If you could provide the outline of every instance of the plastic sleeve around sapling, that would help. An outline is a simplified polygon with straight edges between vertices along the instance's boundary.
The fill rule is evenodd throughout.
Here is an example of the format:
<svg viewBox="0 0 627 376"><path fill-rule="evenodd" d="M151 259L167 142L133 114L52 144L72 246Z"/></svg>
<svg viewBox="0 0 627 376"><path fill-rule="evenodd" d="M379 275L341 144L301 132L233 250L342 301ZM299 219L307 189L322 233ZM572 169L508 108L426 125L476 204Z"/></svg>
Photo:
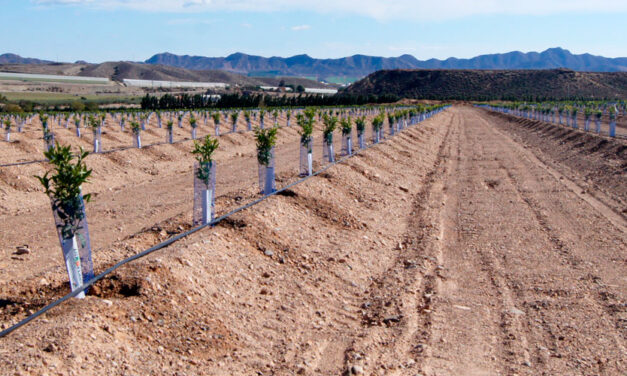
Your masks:
<svg viewBox="0 0 627 376"><path fill-rule="evenodd" d="M269 153L269 163L266 165L258 163L259 186L261 194L267 195L276 191L275 172L275 150L276 149L272 148Z"/></svg>
<svg viewBox="0 0 627 376"><path fill-rule="evenodd" d="M51 198L51 204L55 223L72 291L84 283L90 280L94 277L89 231L87 221L84 202L82 194L67 203L61 203L53 198ZM76 296L80 298L85 296L83 292Z"/></svg>
<svg viewBox="0 0 627 376"><path fill-rule="evenodd" d="M44 146L47 151L48 151L54 147L55 143L55 137L53 133L49 133L44 136Z"/></svg>
<svg viewBox="0 0 627 376"><path fill-rule="evenodd" d="M333 142L333 135L331 134L323 138L322 150L323 152L323 160L324 160L331 163L334 162L335 156L334 157Z"/></svg>
<svg viewBox="0 0 627 376"><path fill-rule="evenodd" d="M312 174L313 154L312 146L313 142L312 136L311 138L310 136L308 142L303 143L301 139L300 148L299 171L300 176L308 176Z"/></svg>
<svg viewBox="0 0 627 376"><path fill-rule="evenodd" d="M96 153L101 153L102 151L102 132L100 127L96 128L98 129L94 129L93 134L93 152Z"/></svg>
<svg viewBox="0 0 627 376"><path fill-rule="evenodd" d="M142 148L141 137L142 136L138 133L133 135L133 146L136 148Z"/></svg>
<svg viewBox="0 0 627 376"><path fill-rule="evenodd" d="M215 127L215 137L220 137L220 129L219 124L216 124Z"/></svg>
<svg viewBox="0 0 627 376"><path fill-rule="evenodd" d="M373 144L375 144L379 143L380 139L380 134L379 130L373 130L372 139L373 137Z"/></svg>
<svg viewBox="0 0 627 376"><path fill-rule="evenodd" d="M197 130L196 128L192 128L191 132L191 136L192 140L195 140L197 135Z"/></svg>
<svg viewBox="0 0 627 376"><path fill-rule="evenodd" d="M215 215L215 203L216 171L216 165L215 161L207 163L202 163L196 162L194 165L194 195L193 218L193 225L195 226L207 224L211 222Z"/></svg>
<svg viewBox="0 0 627 376"><path fill-rule="evenodd" d="M365 147L365 139L364 134L363 132L358 134L358 145L360 149L364 149Z"/></svg>
<svg viewBox="0 0 627 376"><path fill-rule="evenodd" d="M346 135L342 135L342 146L341 155L344 156L351 155L352 153L352 138L350 134L344 134Z"/></svg>

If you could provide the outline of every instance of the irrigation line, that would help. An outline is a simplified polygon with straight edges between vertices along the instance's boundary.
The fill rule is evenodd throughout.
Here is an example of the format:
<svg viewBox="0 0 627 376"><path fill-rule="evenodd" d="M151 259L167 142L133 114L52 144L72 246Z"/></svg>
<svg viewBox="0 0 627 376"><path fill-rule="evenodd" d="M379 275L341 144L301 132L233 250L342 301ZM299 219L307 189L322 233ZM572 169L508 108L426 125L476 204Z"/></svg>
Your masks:
<svg viewBox="0 0 627 376"><path fill-rule="evenodd" d="M129 257L113 265L80 286L73 291L44 307L10 327L0 332L0 338L4 337L16 330L32 321L55 307L74 297L120 267L139 259L164 248L207 227L212 227L233 215L247 209L264 201L270 197L277 195L322 173L334 166L345 161L354 156L363 152L392 138L389 136L378 143L367 145L364 149L359 149L352 154L343 157L325 166L311 175L302 178L274 192L259 198L247 204L233 210L213 220L209 223L195 227L187 231L177 235L165 241L139 253ZM402 131L394 134L402 134ZM418 126L419 123L413 124ZM423 120L429 119L430 117Z"/></svg>

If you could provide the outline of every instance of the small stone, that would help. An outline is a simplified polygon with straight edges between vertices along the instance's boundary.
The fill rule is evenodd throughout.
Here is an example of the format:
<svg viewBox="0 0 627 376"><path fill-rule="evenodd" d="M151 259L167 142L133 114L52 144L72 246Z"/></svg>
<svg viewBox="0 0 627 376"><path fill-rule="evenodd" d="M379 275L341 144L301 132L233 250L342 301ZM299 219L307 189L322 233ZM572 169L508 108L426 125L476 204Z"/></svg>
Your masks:
<svg viewBox="0 0 627 376"><path fill-rule="evenodd" d="M453 305L453 307L458 309L463 310L470 311L471 309L470 307L459 305Z"/></svg>
<svg viewBox="0 0 627 376"><path fill-rule="evenodd" d="M42 278L39 282L40 285L44 286L48 286L49 284L49 282L44 278Z"/></svg>
<svg viewBox="0 0 627 376"><path fill-rule="evenodd" d="M350 373L353 375L360 375L364 373L363 367L362 367L358 365L353 365L350 370Z"/></svg>
<svg viewBox="0 0 627 376"><path fill-rule="evenodd" d="M28 245L23 245L21 246L17 246L16 248L16 252L13 253L16 255L24 255L32 253Z"/></svg>
<svg viewBox="0 0 627 376"><path fill-rule="evenodd" d="M396 323L400 322L401 318L401 316L397 315L393 315L395 316L389 316L383 319L383 323L387 324L385 325L389 325L392 323Z"/></svg>
<svg viewBox="0 0 627 376"><path fill-rule="evenodd" d="M531 367L531 363L528 361L524 361L523 364L524 366Z"/></svg>
<svg viewBox="0 0 627 376"><path fill-rule="evenodd" d="M400 187L399 185L399 189L404 192L409 192L409 188L406 187L401 185Z"/></svg>
<svg viewBox="0 0 627 376"><path fill-rule="evenodd" d="M516 308L513 308L509 310L510 313L516 315L524 315L525 313L525 312Z"/></svg>
<svg viewBox="0 0 627 376"><path fill-rule="evenodd" d="M272 257L274 254L275 253L271 250L265 250L264 253L266 256Z"/></svg>
<svg viewBox="0 0 627 376"><path fill-rule="evenodd" d="M109 300L105 299L102 300L102 301L106 306L111 307L113 304L113 302Z"/></svg>
<svg viewBox="0 0 627 376"><path fill-rule="evenodd" d="M423 352L427 347L429 345L422 343L415 345L414 349L419 352Z"/></svg>

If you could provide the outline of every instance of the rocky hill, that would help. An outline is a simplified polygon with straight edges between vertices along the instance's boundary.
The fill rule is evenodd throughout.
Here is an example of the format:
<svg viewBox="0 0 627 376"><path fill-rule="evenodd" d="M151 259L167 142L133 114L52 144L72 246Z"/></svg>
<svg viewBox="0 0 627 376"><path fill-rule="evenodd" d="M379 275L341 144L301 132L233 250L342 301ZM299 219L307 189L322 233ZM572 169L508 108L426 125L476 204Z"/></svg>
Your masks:
<svg viewBox="0 0 627 376"><path fill-rule="evenodd" d="M249 86L278 86L281 81L286 85L303 86L309 88L327 88L331 86L315 81L298 77L249 77L228 71L216 70L192 70L170 66L128 62L106 62L99 64L45 63L37 64L0 64L0 71L37 74L66 75L92 77L106 77L116 81L121 81L125 79L137 79L171 81L202 82L220 82L232 85Z"/></svg>
<svg viewBox="0 0 627 376"><path fill-rule="evenodd" d="M627 72L603 73L588 73L562 69L552 70L385 70L374 73L348 87L344 92L363 95L374 94L393 94L401 97L423 99L458 99L462 100L523 99L533 98L537 99L598 98L627 98Z"/></svg>
<svg viewBox="0 0 627 376"><path fill-rule="evenodd" d="M18 55L9 53L5 53L0 55L0 64L47 64L52 63L52 61L42 60L34 58L25 58Z"/></svg>

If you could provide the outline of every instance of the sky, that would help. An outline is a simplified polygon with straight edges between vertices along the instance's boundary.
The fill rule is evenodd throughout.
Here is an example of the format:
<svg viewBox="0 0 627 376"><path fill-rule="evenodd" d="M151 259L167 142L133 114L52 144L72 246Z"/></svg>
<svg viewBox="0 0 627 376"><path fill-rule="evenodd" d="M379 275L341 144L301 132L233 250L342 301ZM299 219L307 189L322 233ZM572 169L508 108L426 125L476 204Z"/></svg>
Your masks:
<svg viewBox="0 0 627 376"><path fill-rule="evenodd" d="M0 0L0 53L11 53L48 60L70 62L81 60L95 63L120 60L143 61L157 53L168 52L181 55L224 56L237 52L265 56L291 56L304 53L316 58L335 58L359 54L391 57L409 53L419 59L458 57L465 58L491 53L542 51L552 47L562 47L574 53L589 53L610 57L627 57L627 0L529 0L525 1L495 0L158 0Z"/></svg>

